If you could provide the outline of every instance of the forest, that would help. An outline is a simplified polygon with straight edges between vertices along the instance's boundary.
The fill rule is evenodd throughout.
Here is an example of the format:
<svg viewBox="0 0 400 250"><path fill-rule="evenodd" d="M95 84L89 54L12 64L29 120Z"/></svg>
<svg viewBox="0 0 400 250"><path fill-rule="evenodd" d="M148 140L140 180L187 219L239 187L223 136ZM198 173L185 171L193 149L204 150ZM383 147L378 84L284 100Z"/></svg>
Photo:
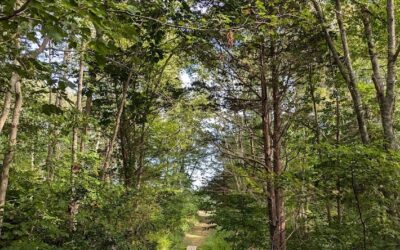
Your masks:
<svg viewBox="0 0 400 250"><path fill-rule="evenodd" d="M365 250L400 250L400 109L397 104L400 54L400 0L0 0L0 249L29 249L240 250L318 250L322 249Z"/></svg>

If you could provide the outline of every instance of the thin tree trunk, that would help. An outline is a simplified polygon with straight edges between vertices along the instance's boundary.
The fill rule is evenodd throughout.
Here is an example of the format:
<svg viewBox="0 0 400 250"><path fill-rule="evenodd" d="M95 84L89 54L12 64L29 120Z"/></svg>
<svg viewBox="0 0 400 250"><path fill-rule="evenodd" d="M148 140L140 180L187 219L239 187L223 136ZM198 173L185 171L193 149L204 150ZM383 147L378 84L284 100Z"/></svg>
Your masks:
<svg viewBox="0 0 400 250"><path fill-rule="evenodd" d="M105 181L109 179L110 175L109 171L111 158L113 151L114 145L117 138L122 114L125 104L128 88L130 82L132 77L133 72L132 68L129 73L129 75L123 86L122 95L119 107L117 112L116 121L112 136L109 141L108 145L107 146L106 152L103 163L103 167L102 180Z"/></svg>
<svg viewBox="0 0 400 250"><path fill-rule="evenodd" d="M54 175L53 168L52 159L53 159L55 144L55 132L53 128L51 127L51 123L48 123L47 129L49 132L49 142L47 146L47 154L45 162L45 164L47 172L46 180L52 180ZM51 84L49 87L48 100L48 104L51 105L52 103L52 95L53 87ZM48 63L51 64L52 62L51 46L51 42L49 42L48 57Z"/></svg>
<svg viewBox="0 0 400 250"><path fill-rule="evenodd" d="M395 9L393 0L387 0L387 26L388 40L387 63L387 67L386 90L386 95L383 115L382 115L384 135L388 148L393 149L397 149L398 147L394 134L393 127L393 121L394 101L395 97L394 95L396 76L396 41L395 18Z"/></svg>
<svg viewBox="0 0 400 250"><path fill-rule="evenodd" d="M96 82L96 74L93 72L89 72L90 78L90 79L86 85L86 94L85 113L85 117L89 117L92 111L93 99L93 93L90 85ZM87 136L88 136L89 125L87 121L83 127L81 136L80 145L80 152L84 152L85 150L86 144L88 140Z"/></svg>
<svg viewBox="0 0 400 250"><path fill-rule="evenodd" d="M85 150L87 138L89 124L85 124L83 129L82 131L80 143L80 152L84 152ZM85 114L88 118L90 116L92 107L93 98L91 93L89 93L86 100L85 110Z"/></svg>
<svg viewBox="0 0 400 250"><path fill-rule="evenodd" d="M124 178L123 178L126 189L127 188L131 187L132 185L130 170L130 167L128 147L125 136L124 131L125 130L123 124L121 124L121 130L119 131L121 150L122 160L123 172Z"/></svg>
<svg viewBox="0 0 400 250"><path fill-rule="evenodd" d="M126 188L128 188L132 187L133 171L133 167L132 163L136 162L132 159L132 153L133 155L135 150L134 148L130 143L128 139L129 134L127 125L126 124L126 113L124 109L121 119L121 129L119 130L120 144L122 157L123 171L123 180ZM135 130L135 124L133 124L132 129Z"/></svg>
<svg viewBox="0 0 400 250"><path fill-rule="evenodd" d="M335 111L336 119L336 136L335 134L336 140L336 145L334 146L338 147L340 143L340 102L338 90L336 87L337 94L336 92L336 106ZM342 221L342 217L341 198L341 185L340 176L339 178L338 176L336 185L338 193L336 198L337 212L338 222L340 225ZM336 167L338 168L340 163L339 162L339 155L337 155L336 160Z"/></svg>
<svg viewBox="0 0 400 250"><path fill-rule="evenodd" d="M19 82L19 77L17 74L13 73L12 74L9 87L5 95L4 102L4 104L1 116L0 117L0 135L2 131L6 122L10 111L12 95L12 92L15 86L15 84L18 80Z"/></svg>
<svg viewBox="0 0 400 250"><path fill-rule="evenodd" d="M285 220L284 197L284 192L283 188L279 185L279 178L283 171L283 166L281 161L282 135L282 123L281 98L281 94L279 86L278 69L276 63L276 53L275 48L272 44L271 49L271 71L273 112L273 134L272 138L273 146L273 165L275 178L278 179L278 183L275 182L276 215L277 225L276 230L274 233L273 243L274 249L282 250L286 249L286 225Z"/></svg>
<svg viewBox="0 0 400 250"><path fill-rule="evenodd" d="M54 151L56 142L55 138L51 135L51 140L48 145L47 152L46 160L45 162L47 173L47 179L48 181L52 181L54 177L54 176L53 157L55 153ZM54 134L53 132L52 134Z"/></svg>
<svg viewBox="0 0 400 250"><path fill-rule="evenodd" d="M76 191L75 182L78 175L81 167L78 161L77 153L78 149L78 128L76 124L74 124L72 136L71 155L71 195L70 202L68 206L69 216L70 230L75 232L77 223L76 220L76 216L78 212L79 206L79 200L77 196ZM76 102L76 107L78 114L74 115L76 119L82 111L82 95L83 83L84 71L83 56L81 53L79 64L79 72L77 93Z"/></svg>
<svg viewBox="0 0 400 250"><path fill-rule="evenodd" d="M270 238L272 244L277 225L276 217L275 196L273 181L273 170L271 153L270 136L270 130L269 126L270 124L269 111L270 107L268 99L268 89L267 82L265 74L265 48L262 44L260 56L260 69L262 98L261 103L262 107L262 126L263 144L264 148L263 150L265 166L268 176L266 183L267 202L268 211Z"/></svg>
<svg viewBox="0 0 400 250"><path fill-rule="evenodd" d="M272 62L271 69L272 79L271 77L272 89L272 104L274 120L273 132L271 138L270 118L269 114L270 110L270 104L268 100L268 84L265 75L265 64L264 60L265 56L265 47L261 46L260 60L261 82L261 89L262 93L261 97L262 111L262 119L263 135L264 153L265 167L269 177L266 183L267 199L271 248L275 250L282 250L286 249L285 227L284 198L283 195L283 189L277 185L276 180L280 175L282 171L281 157L281 113L280 104L279 83L276 65ZM275 50L274 46L271 46L271 60L274 61ZM273 143L271 151L271 139Z"/></svg>
<svg viewBox="0 0 400 250"><path fill-rule="evenodd" d="M320 130L318 113L317 106L317 101L315 95L315 87L312 81L312 67L310 64L309 71L309 81L310 95L313 107L314 119L314 127L315 139L317 146L321 146L320 145L320 134L321 134ZM332 221L330 202L328 199L326 202L327 219L329 224L331 224L331 219ZM317 151L319 160L320 162L322 159L322 153L320 147L318 147Z"/></svg>
<svg viewBox="0 0 400 250"><path fill-rule="evenodd" d="M31 152L31 170L33 171L35 167L35 157L36 159L35 154L35 142L32 143Z"/></svg>
<svg viewBox="0 0 400 250"><path fill-rule="evenodd" d="M55 126L51 127L51 123L49 127L50 132L49 139L50 137L50 142L49 142L47 150L47 154L45 163L47 171L47 180L49 181L53 181L55 172L54 165L54 158L57 152L57 146L58 142L57 139L60 132ZM55 102L55 106L59 107L57 108L62 108L61 106L62 104L60 95L56 95ZM49 104L51 104L51 100L49 97Z"/></svg>
<svg viewBox="0 0 400 250"><path fill-rule="evenodd" d="M335 11L341 37L342 48L344 55L345 65L347 68L349 79L348 85L350 93L352 97L354 103L354 107L357 118L360 133L362 141L365 145L369 143L369 137L366 126L365 117L364 110L363 112L361 97L358 90L356 76L355 72L352 66L352 62L349 49L346 31L344 25L342 14L342 10L340 0L335 0Z"/></svg>
<svg viewBox="0 0 400 250"><path fill-rule="evenodd" d="M373 73L372 78L377 94L377 98L380 110L383 133L386 147L390 149L396 149L398 146L395 136L393 125L394 95L394 91L396 76L396 69L395 65L396 61L396 49L394 15L394 7L392 1L388 0L387 3L387 11L388 19L387 23L388 39L387 75L386 82L386 95L385 92L385 81L380 72L380 66L373 39L372 28L370 21L370 15L366 9L362 10L362 16L364 27L364 32L367 42L370 59Z"/></svg>
<svg viewBox="0 0 400 250"><path fill-rule="evenodd" d="M54 179L55 170L54 165L54 158L58 158L60 150L59 146L58 141L57 139L60 133L59 129L55 126L54 127L50 133L51 140L48 145L46 161L46 166L48 173L47 177L50 182ZM54 105L59 108L62 109L63 104L63 100L62 93L58 92L55 97ZM69 55L65 48L64 52L63 59L63 65L67 65ZM49 95L49 105L52 102L51 93ZM64 71L63 78L66 79L67 75ZM48 62L51 63L51 61Z"/></svg>
<svg viewBox="0 0 400 250"><path fill-rule="evenodd" d="M0 236L3 223L4 215L4 209L6 198L6 194L8 186L9 172L14 155L16 150L17 142L17 135L20 115L21 113L23 99L21 89L20 82L19 80L15 82L15 103L14 107L10 133L8 145L8 148L6 152L4 157L3 164L1 179L0 190Z"/></svg>
<svg viewBox="0 0 400 250"><path fill-rule="evenodd" d="M20 80L20 76L14 72L15 76L18 80L16 81L14 86L15 94L15 101L11 126L11 131L10 129L8 148L4 155L2 171L0 189L0 237L4 218L4 208L6 200L6 194L8 186L9 172L12 163L16 148L17 144L17 136L19 121L20 116L22 107L23 99L21 88ZM41 45L34 51L26 55L26 57L34 59L42 52L43 52L50 40L46 36L43 40Z"/></svg>
<svg viewBox="0 0 400 250"><path fill-rule="evenodd" d="M355 197L357 210L359 216L360 222L362 226L363 244L363 249L365 250L367 249L367 245L366 240L367 242L366 229L366 225L365 220L363 216L361 205L361 202L359 198L359 194L356 186L356 182L354 173L354 169L351 169L351 181L353 193Z"/></svg>
<svg viewBox="0 0 400 250"><path fill-rule="evenodd" d="M8 89L5 95L3 109L0 119L0 133L2 132L4 125L8 117L9 111L10 111L11 101L11 93ZM11 86L15 85L12 82L14 80L11 80L11 81L10 87Z"/></svg>
<svg viewBox="0 0 400 250"><path fill-rule="evenodd" d="M364 112L362 106L362 101L358 89L355 74L351 64L350 54L348 49L346 33L344 29L340 7L340 2L337 4L339 0L335 0L335 3L337 18L341 35L342 44L343 50L345 54L345 59L346 63L344 65L340 58L339 54L336 49L333 41L327 29L327 25L322 12L321 8L316 0L312 0L312 3L315 9L317 17L322 27L323 32L328 46L338 67L340 72L346 83L350 93L352 100L353 104L353 108L356 115L359 133L363 144L369 144L369 136L366 125L366 121Z"/></svg>
<svg viewBox="0 0 400 250"><path fill-rule="evenodd" d="M136 189L139 190L140 190L142 183L142 179L144 167L145 146L145 123L143 123L141 128L140 143L139 151L138 168L136 171Z"/></svg>

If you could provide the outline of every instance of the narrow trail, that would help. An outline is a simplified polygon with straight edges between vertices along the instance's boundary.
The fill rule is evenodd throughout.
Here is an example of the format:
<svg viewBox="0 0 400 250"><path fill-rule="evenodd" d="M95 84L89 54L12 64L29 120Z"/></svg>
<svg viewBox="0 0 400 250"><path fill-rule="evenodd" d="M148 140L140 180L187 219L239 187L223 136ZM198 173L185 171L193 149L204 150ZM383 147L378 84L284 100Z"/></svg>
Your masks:
<svg viewBox="0 0 400 250"><path fill-rule="evenodd" d="M185 246L187 246L186 250L199 250L198 247L200 247L211 233L215 230L215 224L210 223L209 216L211 215L205 211L198 211L198 215L199 221L194 225L190 231L185 234L184 243Z"/></svg>

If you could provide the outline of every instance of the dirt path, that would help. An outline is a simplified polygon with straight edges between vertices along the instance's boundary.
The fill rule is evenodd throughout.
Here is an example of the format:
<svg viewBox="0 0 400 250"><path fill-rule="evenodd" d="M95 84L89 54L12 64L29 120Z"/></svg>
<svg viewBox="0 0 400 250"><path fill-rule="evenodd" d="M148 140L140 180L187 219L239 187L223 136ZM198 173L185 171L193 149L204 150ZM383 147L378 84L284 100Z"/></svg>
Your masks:
<svg viewBox="0 0 400 250"><path fill-rule="evenodd" d="M208 217L210 216L207 212L203 211L198 211L199 221L194 225L190 231L185 234L184 242L185 246L187 246L186 250L196 250L198 246L199 248L202 244L209 235L213 232L215 225L209 223L209 219Z"/></svg>

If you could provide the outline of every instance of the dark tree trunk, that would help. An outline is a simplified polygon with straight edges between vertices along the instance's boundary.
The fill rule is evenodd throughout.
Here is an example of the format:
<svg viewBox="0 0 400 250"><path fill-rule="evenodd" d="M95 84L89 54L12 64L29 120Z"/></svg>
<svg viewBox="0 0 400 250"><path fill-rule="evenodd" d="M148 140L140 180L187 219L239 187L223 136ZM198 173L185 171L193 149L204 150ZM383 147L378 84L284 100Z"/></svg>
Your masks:
<svg viewBox="0 0 400 250"><path fill-rule="evenodd" d="M277 224L276 229L274 233L274 243L275 249L286 249L286 227L285 220L284 197L284 191L279 182L279 179L283 171L283 167L281 159L282 140L282 131L283 133L282 124L281 95L280 84L278 77L279 75L278 69L276 63L275 48L272 44L271 49L271 56L272 60L271 65L271 75L273 111L273 134L272 138L273 146L273 163L275 179L276 216Z"/></svg>
<svg viewBox="0 0 400 250"><path fill-rule="evenodd" d="M121 120L121 128L119 132L121 152L122 154L123 180L126 188L131 188L133 185L134 172L135 154L135 147L133 146L129 137L132 136L129 132L130 132L130 130L127 125L128 121L127 120L125 111L124 110ZM133 132L133 136L135 135L135 125L133 124L132 128Z"/></svg>
<svg viewBox="0 0 400 250"><path fill-rule="evenodd" d="M271 63L271 72L272 98L273 120L274 125L272 131L270 127L270 115L271 103L269 100L268 88L269 88L265 73L265 47L262 45L260 56L261 84L262 98L261 102L262 108L262 123L264 151L265 167L268 174L268 178L266 182L267 201L271 247L273 249L281 250L286 249L285 226L284 197L284 193L277 180L283 171L281 159L281 139L282 129L280 99L281 101L279 86L278 71L274 63ZM274 61L275 50L272 45L271 52L271 57Z"/></svg>
<svg viewBox="0 0 400 250"><path fill-rule="evenodd" d="M135 172L136 180L136 189L139 190L140 190L142 184L142 180L144 168L145 147L145 130L146 124L144 123L143 122L140 133L139 149L139 153L138 166Z"/></svg>
<svg viewBox="0 0 400 250"><path fill-rule="evenodd" d="M116 117L115 126L110 139L109 140L106 150L106 152L103 163L102 176L102 180L104 181L109 180L110 176L110 163L113 152L115 142L117 138L121 120L122 113L124 108L128 90L129 85L132 77L133 71L133 69L131 69L128 76L127 80L124 82L122 90L122 95L118 109Z"/></svg>

